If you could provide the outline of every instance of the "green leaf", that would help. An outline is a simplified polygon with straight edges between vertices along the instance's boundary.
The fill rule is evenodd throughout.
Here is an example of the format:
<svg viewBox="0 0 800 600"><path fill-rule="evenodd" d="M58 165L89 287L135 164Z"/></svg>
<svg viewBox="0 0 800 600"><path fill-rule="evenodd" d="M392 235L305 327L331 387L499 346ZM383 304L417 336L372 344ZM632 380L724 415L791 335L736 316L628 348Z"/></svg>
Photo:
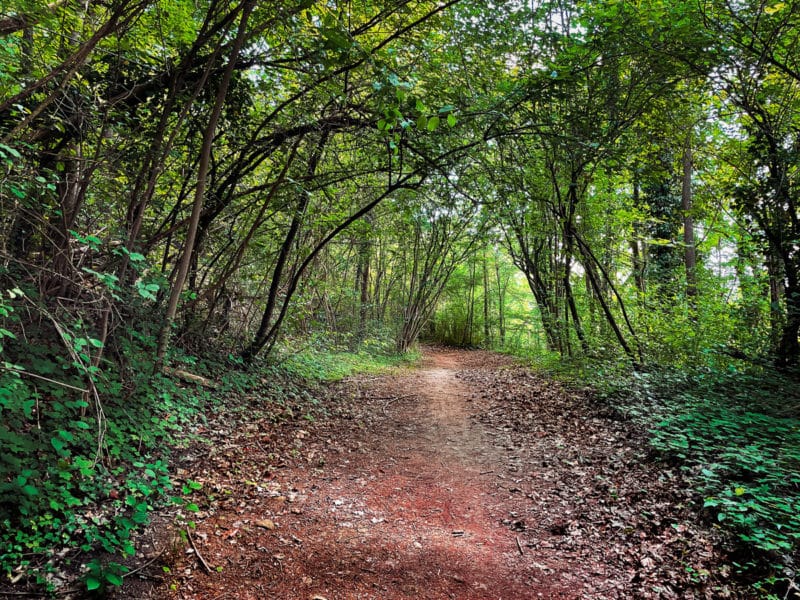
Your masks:
<svg viewBox="0 0 800 600"><path fill-rule="evenodd" d="M87 590L91 591L99 589L101 587L101 583L98 579L93 576L88 576L86 580Z"/></svg>
<svg viewBox="0 0 800 600"><path fill-rule="evenodd" d="M0 144L0 148L3 152L8 154L15 158L20 159L22 158L22 155L14 148L4 144Z"/></svg>
<svg viewBox="0 0 800 600"><path fill-rule="evenodd" d="M453 113L449 113L447 117L447 122L450 127L454 127L456 125L457 121L456 117Z"/></svg>
<svg viewBox="0 0 800 600"><path fill-rule="evenodd" d="M32 418L33 414L33 410L36 404L36 399L27 399L22 402L23 411L27 419L28 418Z"/></svg>
<svg viewBox="0 0 800 600"><path fill-rule="evenodd" d="M440 118L438 116L434 116L429 119L427 123L427 127L428 131L432 132L436 130L438 127L440 122Z"/></svg>
<svg viewBox="0 0 800 600"><path fill-rule="evenodd" d="M132 516L132 520L137 524L145 524L148 520L148 516L146 506L142 509L137 508L136 512L134 512Z"/></svg>

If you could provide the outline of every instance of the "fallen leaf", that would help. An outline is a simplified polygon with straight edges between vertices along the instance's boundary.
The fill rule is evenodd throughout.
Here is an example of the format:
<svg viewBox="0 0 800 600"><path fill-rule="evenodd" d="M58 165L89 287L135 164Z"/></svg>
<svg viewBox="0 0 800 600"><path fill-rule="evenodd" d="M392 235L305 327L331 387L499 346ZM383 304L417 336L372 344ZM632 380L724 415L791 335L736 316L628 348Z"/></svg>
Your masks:
<svg viewBox="0 0 800 600"><path fill-rule="evenodd" d="M272 520L268 519L262 519L264 520L259 520L255 522L255 526L269 530L272 530L276 528L276 524Z"/></svg>

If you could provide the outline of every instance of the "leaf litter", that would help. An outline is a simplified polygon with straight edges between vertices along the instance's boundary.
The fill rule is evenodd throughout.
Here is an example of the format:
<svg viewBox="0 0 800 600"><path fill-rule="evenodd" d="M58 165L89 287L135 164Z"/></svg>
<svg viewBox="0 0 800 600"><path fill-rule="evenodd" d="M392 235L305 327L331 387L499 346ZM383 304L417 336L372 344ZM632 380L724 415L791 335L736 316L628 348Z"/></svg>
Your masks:
<svg viewBox="0 0 800 600"><path fill-rule="evenodd" d="M427 349L422 366L385 376L355 377L324 388L321 405L328 411L313 421L298 419L218 422L214 447L187 454L182 476L203 483L204 496L189 536L163 536L152 545L171 548L127 580L116 598L201 600L242 599L513 599L542 598L565 599L734 599L754 597L733 579L721 532L704 524L696 499L678 469L651 460L645 435L629 422L620 420L587 391L570 390L499 355L485 352Z"/></svg>

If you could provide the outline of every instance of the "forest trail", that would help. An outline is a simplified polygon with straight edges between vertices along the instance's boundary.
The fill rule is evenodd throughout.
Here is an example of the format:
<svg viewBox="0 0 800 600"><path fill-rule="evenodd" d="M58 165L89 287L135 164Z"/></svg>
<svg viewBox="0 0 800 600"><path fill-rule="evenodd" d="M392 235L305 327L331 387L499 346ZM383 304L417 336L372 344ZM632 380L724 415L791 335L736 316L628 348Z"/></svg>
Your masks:
<svg viewBox="0 0 800 600"><path fill-rule="evenodd" d="M295 423L270 432L264 422L228 438L210 454L187 466L187 477L200 482L213 497L200 509L188 548L172 554L167 575L159 583L130 581L118 596L203 600L305 599L310 600L380 599L673 598L740 598L715 566L720 562L708 532L689 520L673 473L642 463L642 446L629 426L598 413L583 395L568 392L495 354L429 349L421 367L386 376L354 378L334 386L326 403L332 404L332 416L306 425ZM271 444L280 438L291 442L281 449Z"/></svg>

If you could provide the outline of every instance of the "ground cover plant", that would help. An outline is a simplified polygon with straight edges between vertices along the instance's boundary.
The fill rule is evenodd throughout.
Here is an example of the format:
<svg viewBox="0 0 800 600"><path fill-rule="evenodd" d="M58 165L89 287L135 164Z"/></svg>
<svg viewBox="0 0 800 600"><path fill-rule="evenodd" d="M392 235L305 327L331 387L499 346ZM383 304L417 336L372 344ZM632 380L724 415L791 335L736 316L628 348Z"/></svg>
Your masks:
<svg viewBox="0 0 800 600"><path fill-rule="evenodd" d="M659 369L648 372L624 372L619 369L598 390L603 400L624 419L631 419L645 429L655 459L679 468L694 493L693 509L730 537L733 552L730 565L766 597L790 597L794 593L798 558L798 511L800 499L798 480L798 451L800 447L797 388L795 379L772 369L740 364L721 371L708 367L695 370ZM575 382L587 383L585 371L569 370L563 374Z"/></svg>
<svg viewBox="0 0 800 600"><path fill-rule="evenodd" d="M800 62L800 0L654 0L646 2L566 0L495 3L472 0L264 0L111 0L104 2L6 0L0 8L0 533L4 581L58 587L58 565L101 550L125 559L135 548L133 533L162 501L187 514L199 492L176 476L174 458L218 411L247 415L251 389L258 389L274 418L314 418L304 381L343 378L363 368L376 375L424 342L510 352L596 388L652 432L654 457L682 465L699 513L742 545L730 566L762 581L763 593L793 593L797 554L797 386L800 361ZM83 569L89 583L102 592L126 577L114 557Z"/></svg>

